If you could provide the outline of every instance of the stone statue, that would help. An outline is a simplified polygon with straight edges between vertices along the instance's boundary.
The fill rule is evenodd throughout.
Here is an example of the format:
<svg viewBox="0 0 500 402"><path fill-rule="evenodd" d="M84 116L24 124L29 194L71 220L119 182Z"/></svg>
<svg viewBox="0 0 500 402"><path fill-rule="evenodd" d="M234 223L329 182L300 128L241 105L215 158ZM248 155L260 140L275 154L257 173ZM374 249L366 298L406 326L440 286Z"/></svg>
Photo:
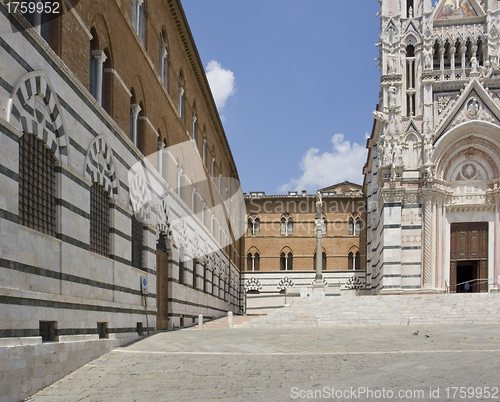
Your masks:
<svg viewBox="0 0 500 402"><path fill-rule="evenodd" d="M316 205L317 207L321 207L322 205L322 195L320 191L318 189L316 196Z"/></svg>
<svg viewBox="0 0 500 402"><path fill-rule="evenodd" d="M377 111L373 111L372 114L375 119L380 121L382 122L386 122L388 121L388 117L385 113Z"/></svg>
<svg viewBox="0 0 500 402"><path fill-rule="evenodd" d="M426 136L424 139L424 164L426 164L426 165L431 163L433 149L432 140L430 136Z"/></svg>
<svg viewBox="0 0 500 402"><path fill-rule="evenodd" d="M389 107L395 107L396 105L396 88L392 85L391 85L388 92L389 103Z"/></svg>
<svg viewBox="0 0 500 402"><path fill-rule="evenodd" d="M432 70L432 54L431 50L429 48L425 48L423 53L424 55L424 70Z"/></svg>
<svg viewBox="0 0 500 402"><path fill-rule="evenodd" d="M480 76L483 78L488 78L491 76L493 69L491 66L491 65L490 61L485 61L484 64L484 66L480 66L479 68L480 72Z"/></svg>
<svg viewBox="0 0 500 402"><path fill-rule="evenodd" d="M387 70L388 74L395 74L396 72L396 66L397 64L396 57L392 55L389 55L388 57L387 66Z"/></svg>
<svg viewBox="0 0 500 402"><path fill-rule="evenodd" d="M471 58L471 73L477 73L478 71L478 65L477 58L475 54L473 54Z"/></svg>

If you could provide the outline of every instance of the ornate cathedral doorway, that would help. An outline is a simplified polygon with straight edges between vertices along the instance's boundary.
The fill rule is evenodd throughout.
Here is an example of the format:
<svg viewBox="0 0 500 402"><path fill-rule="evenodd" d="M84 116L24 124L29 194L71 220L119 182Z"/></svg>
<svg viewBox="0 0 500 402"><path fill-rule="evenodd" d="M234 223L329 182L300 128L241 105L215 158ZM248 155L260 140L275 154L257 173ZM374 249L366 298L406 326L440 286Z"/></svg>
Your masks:
<svg viewBox="0 0 500 402"><path fill-rule="evenodd" d="M164 235L160 234L157 244L156 255L156 281L157 287L156 291L157 311L157 329L162 330L168 329L168 253Z"/></svg>
<svg viewBox="0 0 500 402"><path fill-rule="evenodd" d="M451 224L451 232L450 247L451 251L450 260L450 291L454 293L471 292L488 292L488 222L475 222L473 223L455 223Z"/></svg>

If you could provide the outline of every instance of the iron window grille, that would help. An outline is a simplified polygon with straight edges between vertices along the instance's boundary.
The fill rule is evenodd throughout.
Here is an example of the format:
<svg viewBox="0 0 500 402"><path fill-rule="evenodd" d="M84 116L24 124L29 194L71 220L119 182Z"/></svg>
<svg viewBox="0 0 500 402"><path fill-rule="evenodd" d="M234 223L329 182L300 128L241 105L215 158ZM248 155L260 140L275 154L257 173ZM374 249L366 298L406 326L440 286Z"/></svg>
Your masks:
<svg viewBox="0 0 500 402"><path fill-rule="evenodd" d="M110 198L106 190L99 183L93 183L91 190L90 221L90 251L94 252L107 257L109 256L109 233L110 219L109 208Z"/></svg>
<svg viewBox="0 0 500 402"><path fill-rule="evenodd" d="M131 222L132 228L132 266L139 269L143 269L142 253L142 249L144 237L143 224L134 216L132 216Z"/></svg>
<svg viewBox="0 0 500 402"><path fill-rule="evenodd" d="M55 159L51 151L47 149L42 141L33 135L29 134L25 134L20 138L19 145L19 223L25 226L51 236L56 236L56 206L55 202L56 194Z"/></svg>

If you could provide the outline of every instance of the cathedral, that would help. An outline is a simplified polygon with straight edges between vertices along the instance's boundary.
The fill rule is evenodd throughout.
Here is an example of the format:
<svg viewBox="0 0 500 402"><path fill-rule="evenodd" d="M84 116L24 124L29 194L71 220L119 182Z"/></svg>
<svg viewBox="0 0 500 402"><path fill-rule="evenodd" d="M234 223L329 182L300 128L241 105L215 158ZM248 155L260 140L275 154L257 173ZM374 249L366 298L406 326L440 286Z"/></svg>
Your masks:
<svg viewBox="0 0 500 402"><path fill-rule="evenodd" d="M500 74L499 56L500 2L493 0L381 0L379 41L381 81L379 104L373 114L375 119L372 132L367 144L369 152L364 169L364 191L367 197L367 284L373 294L416 292L486 292L498 289L500 269Z"/></svg>

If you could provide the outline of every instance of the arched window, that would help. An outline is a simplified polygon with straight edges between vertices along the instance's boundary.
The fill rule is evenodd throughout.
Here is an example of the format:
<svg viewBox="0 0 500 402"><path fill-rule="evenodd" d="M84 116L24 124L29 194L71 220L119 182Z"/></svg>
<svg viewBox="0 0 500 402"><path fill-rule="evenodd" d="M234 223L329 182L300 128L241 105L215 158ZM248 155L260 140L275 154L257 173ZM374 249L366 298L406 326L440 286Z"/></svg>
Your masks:
<svg viewBox="0 0 500 402"><path fill-rule="evenodd" d="M288 271L293 269L293 256L292 252L288 252L286 255L283 251L280 255L280 270Z"/></svg>
<svg viewBox="0 0 500 402"><path fill-rule="evenodd" d="M250 251L247 255L247 271L259 271L260 269L260 256L258 252L252 255Z"/></svg>
<svg viewBox="0 0 500 402"><path fill-rule="evenodd" d="M133 87L131 91L132 95L130 101L130 139L138 148L139 140L139 114L142 110L141 106L137 103Z"/></svg>
<svg viewBox="0 0 500 402"><path fill-rule="evenodd" d="M164 31L160 32L159 51L159 76L162 83L164 87L168 92L168 82L169 64L167 44L166 36Z"/></svg>
<svg viewBox="0 0 500 402"><path fill-rule="evenodd" d="M143 46L145 46L146 40L146 19L145 0L133 0L132 9L132 19L133 27L141 42Z"/></svg>
<svg viewBox="0 0 500 402"><path fill-rule="evenodd" d="M349 252L348 257L348 270L353 270L354 268L354 256L352 252Z"/></svg>
<svg viewBox="0 0 500 402"><path fill-rule="evenodd" d="M351 217L350 216L348 223L348 235L353 235L354 233L354 219Z"/></svg>
<svg viewBox="0 0 500 402"><path fill-rule="evenodd" d="M202 157L204 166L207 166L207 141L206 137L203 138L202 147Z"/></svg>
<svg viewBox="0 0 500 402"><path fill-rule="evenodd" d="M139 269L143 269L142 249L144 240L144 233L143 224L134 216L132 216L131 221L131 248L132 262L132 266Z"/></svg>
<svg viewBox="0 0 500 402"><path fill-rule="evenodd" d="M280 230L282 236L289 236L293 235L293 220L290 214L286 213L281 219Z"/></svg>
<svg viewBox="0 0 500 402"><path fill-rule="evenodd" d="M109 246L110 206L110 199L109 195L105 189L101 184L94 182L92 185L90 195L90 251L97 253L104 256L108 257L110 253Z"/></svg>
<svg viewBox="0 0 500 402"><path fill-rule="evenodd" d="M24 134L19 140L19 223L22 225L51 236L56 236L56 189L55 166L55 158L53 154L44 144L40 139L31 134Z"/></svg>
<svg viewBox="0 0 500 402"><path fill-rule="evenodd" d="M111 60L107 53L109 49L101 50L99 44L97 32L93 29L91 30L93 37L90 43L90 53L89 58L90 62L89 71L89 90L91 94L102 107L109 113L111 109L111 98L109 95L111 84L106 82L106 73L108 75L111 67Z"/></svg>
<svg viewBox="0 0 500 402"><path fill-rule="evenodd" d="M361 221L359 218L355 220L354 229L354 235L358 235L360 234L361 226Z"/></svg>
<svg viewBox="0 0 500 402"><path fill-rule="evenodd" d="M322 227L322 234L325 235L326 235L327 231L327 222L326 218L323 218Z"/></svg>
<svg viewBox="0 0 500 402"><path fill-rule="evenodd" d="M248 218L248 236L254 237L255 236L260 236L260 219L254 214Z"/></svg>
<svg viewBox="0 0 500 402"><path fill-rule="evenodd" d="M178 89L178 113L179 117L183 123L185 123L186 105L186 97L184 83L184 78L182 74L183 73L179 74Z"/></svg>
<svg viewBox="0 0 500 402"><path fill-rule="evenodd" d="M359 270L360 268L360 255L359 250L358 253L357 251L355 255L354 259L355 257L354 264L354 268L355 270Z"/></svg>
<svg viewBox="0 0 500 402"><path fill-rule="evenodd" d="M198 143L198 122L196 114L193 113L192 118L192 139L197 149Z"/></svg>

